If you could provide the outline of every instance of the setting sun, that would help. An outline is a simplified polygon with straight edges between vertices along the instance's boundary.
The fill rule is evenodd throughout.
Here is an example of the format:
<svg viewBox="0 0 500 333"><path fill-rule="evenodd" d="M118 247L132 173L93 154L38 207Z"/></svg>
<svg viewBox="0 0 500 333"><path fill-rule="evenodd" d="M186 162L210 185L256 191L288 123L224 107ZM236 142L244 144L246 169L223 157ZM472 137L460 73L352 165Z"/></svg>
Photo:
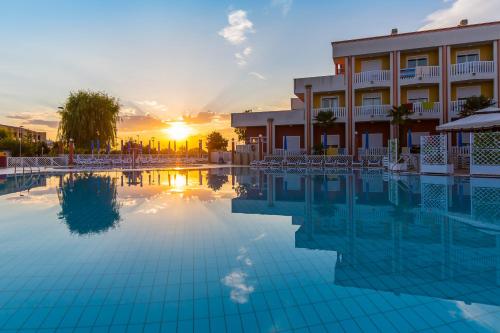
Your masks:
<svg viewBox="0 0 500 333"><path fill-rule="evenodd" d="M170 127L169 127L163 130L168 135L170 139L177 140L182 140L187 139L188 136L192 133L192 129L183 122L175 122L170 124Z"/></svg>

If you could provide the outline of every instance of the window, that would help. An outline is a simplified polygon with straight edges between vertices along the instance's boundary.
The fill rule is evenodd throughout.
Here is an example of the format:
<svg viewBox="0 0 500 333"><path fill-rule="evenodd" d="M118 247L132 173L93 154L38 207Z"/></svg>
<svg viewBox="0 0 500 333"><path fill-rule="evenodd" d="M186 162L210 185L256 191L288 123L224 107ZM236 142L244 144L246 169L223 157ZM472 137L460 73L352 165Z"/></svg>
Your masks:
<svg viewBox="0 0 500 333"><path fill-rule="evenodd" d="M478 61L480 60L480 55L478 51L467 51L463 52L459 52L457 55L457 62L458 64L463 63Z"/></svg>
<svg viewBox="0 0 500 333"><path fill-rule="evenodd" d="M326 97L321 99L321 108L331 108L338 107L339 105L338 97Z"/></svg>
<svg viewBox="0 0 500 333"><path fill-rule="evenodd" d="M377 59L373 60L366 60L361 62L361 71L364 72L370 71L381 70L382 68L382 63L380 59Z"/></svg>
<svg viewBox="0 0 500 333"><path fill-rule="evenodd" d="M457 87L457 98L459 101L463 100L467 100L467 98L474 96L480 96L481 94L481 86L467 86L465 87Z"/></svg>
<svg viewBox="0 0 500 333"><path fill-rule="evenodd" d="M380 94L378 93L370 93L368 94L363 94L363 98L362 103L363 106L374 106L381 105L382 103L382 99Z"/></svg>
<svg viewBox="0 0 500 333"><path fill-rule="evenodd" d="M429 100L429 90L425 89L420 89L416 90L408 90L407 93L407 97L408 103L415 103L428 102Z"/></svg>
<svg viewBox="0 0 500 333"><path fill-rule="evenodd" d="M369 133L368 136L368 147L371 148L378 148L383 147L383 134L381 133ZM366 143L366 134L362 132L362 148L364 148L367 146Z"/></svg>
<svg viewBox="0 0 500 333"><path fill-rule="evenodd" d="M332 147L339 147L340 141L340 135L327 135L327 146ZM323 145L324 141L324 136L322 133L321 138L321 142Z"/></svg>
<svg viewBox="0 0 500 333"><path fill-rule="evenodd" d="M423 57L419 57L409 58L407 61L407 68L415 68L421 66L427 66L428 64L428 60L427 56Z"/></svg>

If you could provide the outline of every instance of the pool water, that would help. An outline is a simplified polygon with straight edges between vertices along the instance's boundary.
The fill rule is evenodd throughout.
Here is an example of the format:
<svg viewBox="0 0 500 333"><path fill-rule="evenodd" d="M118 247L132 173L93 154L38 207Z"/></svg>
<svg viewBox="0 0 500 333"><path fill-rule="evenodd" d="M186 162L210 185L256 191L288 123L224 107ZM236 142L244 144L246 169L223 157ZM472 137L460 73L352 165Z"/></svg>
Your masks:
<svg viewBox="0 0 500 333"><path fill-rule="evenodd" d="M187 171L107 172L8 177L0 180L0 331L187 332L480 332L500 332L500 179L424 176L391 176L378 171L301 174L255 171L245 167Z"/></svg>

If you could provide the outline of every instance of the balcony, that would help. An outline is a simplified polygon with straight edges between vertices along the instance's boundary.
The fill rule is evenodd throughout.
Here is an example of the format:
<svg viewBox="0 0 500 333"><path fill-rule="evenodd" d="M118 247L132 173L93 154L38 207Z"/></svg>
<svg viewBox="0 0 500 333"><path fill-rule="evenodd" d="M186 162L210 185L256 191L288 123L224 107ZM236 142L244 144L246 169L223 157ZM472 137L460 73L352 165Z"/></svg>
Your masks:
<svg viewBox="0 0 500 333"><path fill-rule="evenodd" d="M369 71L357 73L354 74L354 88L365 88L381 86L390 86L391 78L391 70L375 70L373 71Z"/></svg>
<svg viewBox="0 0 500 333"><path fill-rule="evenodd" d="M389 120L388 115L392 107L391 105L371 105L367 106L356 106L354 110L354 116L356 120L365 120L369 121L374 120Z"/></svg>
<svg viewBox="0 0 500 333"><path fill-rule="evenodd" d="M474 61L472 62L468 62L457 64L452 64L450 67L450 81L455 81L477 79L494 79L495 67L494 61Z"/></svg>
<svg viewBox="0 0 500 333"><path fill-rule="evenodd" d="M340 120L345 120L347 117L347 111L345 107L334 107L330 108L315 108L312 113L313 119L315 119L319 112L332 111L334 116L335 117Z"/></svg>
<svg viewBox="0 0 500 333"><path fill-rule="evenodd" d="M312 92L327 92L345 90L346 84L344 74L336 75L314 77L300 78L294 79L294 94L305 94L305 85L312 85Z"/></svg>
<svg viewBox="0 0 500 333"><path fill-rule="evenodd" d="M449 108L449 110L451 117L457 117L459 116L463 106L466 102L465 100L460 100L456 101L450 101Z"/></svg>
<svg viewBox="0 0 500 333"><path fill-rule="evenodd" d="M440 77L440 66L419 66L417 67L400 69L400 81L402 85L409 84L420 84L435 83L439 83Z"/></svg>
<svg viewBox="0 0 500 333"><path fill-rule="evenodd" d="M413 118L440 118L441 114L441 104L440 102L428 103L422 103L418 102L420 103L413 103L413 110L414 114L410 117Z"/></svg>

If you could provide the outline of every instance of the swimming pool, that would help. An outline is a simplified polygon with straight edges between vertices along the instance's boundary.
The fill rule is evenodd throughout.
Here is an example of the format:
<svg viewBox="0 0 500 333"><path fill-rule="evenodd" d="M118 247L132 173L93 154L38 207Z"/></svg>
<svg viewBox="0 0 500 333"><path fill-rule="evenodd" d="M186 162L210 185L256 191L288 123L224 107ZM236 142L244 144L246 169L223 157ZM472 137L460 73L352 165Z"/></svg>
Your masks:
<svg viewBox="0 0 500 333"><path fill-rule="evenodd" d="M303 174L257 171L246 168L223 168L210 170L130 172L102 172L3 178L0 182L0 245L0 331L48 331L255 332L458 331L492 332L500 330L500 179L424 176L390 176L378 171Z"/></svg>

